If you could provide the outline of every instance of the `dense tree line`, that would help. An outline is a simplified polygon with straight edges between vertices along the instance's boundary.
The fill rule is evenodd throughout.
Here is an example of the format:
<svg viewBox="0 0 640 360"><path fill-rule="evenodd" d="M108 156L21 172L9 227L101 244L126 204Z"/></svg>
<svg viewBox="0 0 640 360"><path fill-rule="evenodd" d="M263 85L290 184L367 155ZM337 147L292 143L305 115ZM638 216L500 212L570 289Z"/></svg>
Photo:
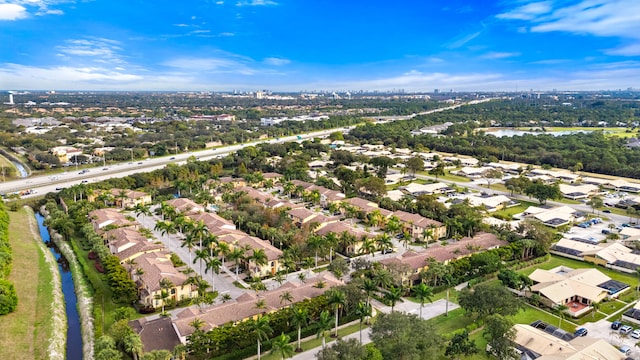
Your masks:
<svg viewBox="0 0 640 360"><path fill-rule="evenodd" d="M12 252L9 242L9 216L4 206L4 202L0 202L0 316L14 311L17 307L18 299L14 285L6 279L11 272Z"/></svg>

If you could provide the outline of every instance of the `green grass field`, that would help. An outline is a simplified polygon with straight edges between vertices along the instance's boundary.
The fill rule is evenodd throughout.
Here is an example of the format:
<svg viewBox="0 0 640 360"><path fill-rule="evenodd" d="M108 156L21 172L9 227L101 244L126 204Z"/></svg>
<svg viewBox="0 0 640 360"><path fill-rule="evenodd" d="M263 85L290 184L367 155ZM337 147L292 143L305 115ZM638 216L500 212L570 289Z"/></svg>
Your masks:
<svg viewBox="0 0 640 360"><path fill-rule="evenodd" d="M0 333L0 347L4 359L46 359L47 355L49 340L53 330L53 325L51 315L51 307L53 295L52 275L37 244L38 239L33 239L30 231L24 231L30 227L29 218L30 214L23 209L18 212L10 212L9 240L13 250L13 262L12 271L9 278L15 285L19 300L17 311L1 317L2 329ZM35 224L34 220L31 224Z"/></svg>

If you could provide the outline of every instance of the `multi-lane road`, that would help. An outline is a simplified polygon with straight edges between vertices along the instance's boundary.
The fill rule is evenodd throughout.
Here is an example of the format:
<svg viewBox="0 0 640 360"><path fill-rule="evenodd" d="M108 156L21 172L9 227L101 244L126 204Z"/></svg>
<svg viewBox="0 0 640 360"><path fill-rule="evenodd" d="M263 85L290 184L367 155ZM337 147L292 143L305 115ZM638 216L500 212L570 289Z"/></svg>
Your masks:
<svg viewBox="0 0 640 360"><path fill-rule="evenodd" d="M266 142L287 142L327 136L331 133L337 131L347 131L355 127L351 126L281 137L277 139L262 140L211 149L202 150L156 158L148 158L142 161L138 160L101 166L99 165L86 171L81 171L70 166L66 172L32 177L0 183L0 194L9 194L31 189L32 193L21 196L25 198L38 196L50 192L54 192L78 184L96 182L116 177L123 177L141 172L150 172L162 168L170 163L183 164L193 155L200 160L205 160L226 155L244 147ZM388 121L398 121L410 119L418 115L422 115L454 109L463 106L489 101L492 99L482 99L431 110L401 117L389 117Z"/></svg>
<svg viewBox="0 0 640 360"><path fill-rule="evenodd" d="M149 172L162 168L168 164L184 164L188 158L193 156L200 160L206 160L226 155L245 147L265 142L287 142L327 136L331 133L340 130L347 131L353 127L338 128L297 135L287 136L276 139L263 140L185 153L156 158L151 158L101 166L101 165L82 171L70 166L66 172L47 175L37 176L0 183L0 193L8 194L29 189L34 191L22 197L33 197L49 192L58 191L63 188L82 183L92 183L116 177L122 177L141 172Z"/></svg>

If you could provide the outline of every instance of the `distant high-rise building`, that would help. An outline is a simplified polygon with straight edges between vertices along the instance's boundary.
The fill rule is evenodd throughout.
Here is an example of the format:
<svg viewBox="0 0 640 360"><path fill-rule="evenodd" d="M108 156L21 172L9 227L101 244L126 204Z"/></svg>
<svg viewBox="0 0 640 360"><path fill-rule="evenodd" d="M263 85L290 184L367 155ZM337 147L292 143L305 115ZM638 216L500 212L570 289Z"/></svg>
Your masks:
<svg viewBox="0 0 640 360"><path fill-rule="evenodd" d="M9 95L9 103L7 104L13 105L14 103L13 95L11 92Z"/></svg>
<svg viewBox="0 0 640 360"><path fill-rule="evenodd" d="M439 89L435 88L437 89L434 89L434 94L438 94L439 93Z"/></svg>

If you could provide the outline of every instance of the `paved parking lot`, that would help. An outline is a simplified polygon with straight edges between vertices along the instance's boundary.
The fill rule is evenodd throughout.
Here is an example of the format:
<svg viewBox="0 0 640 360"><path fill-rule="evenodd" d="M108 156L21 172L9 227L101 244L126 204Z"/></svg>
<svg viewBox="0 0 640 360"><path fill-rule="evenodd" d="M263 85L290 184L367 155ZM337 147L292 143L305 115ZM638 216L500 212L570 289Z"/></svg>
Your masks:
<svg viewBox="0 0 640 360"><path fill-rule="evenodd" d="M583 326L585 328L589 331L587 337L599 338L604 340L617 347L624 345L628 346L632 349L629 355L629 357L636 360L640 360L640 349L635 344L640 340L621 335L619 331L611 329L611 321L601 320L594 323L588 323Z"/></svg>

